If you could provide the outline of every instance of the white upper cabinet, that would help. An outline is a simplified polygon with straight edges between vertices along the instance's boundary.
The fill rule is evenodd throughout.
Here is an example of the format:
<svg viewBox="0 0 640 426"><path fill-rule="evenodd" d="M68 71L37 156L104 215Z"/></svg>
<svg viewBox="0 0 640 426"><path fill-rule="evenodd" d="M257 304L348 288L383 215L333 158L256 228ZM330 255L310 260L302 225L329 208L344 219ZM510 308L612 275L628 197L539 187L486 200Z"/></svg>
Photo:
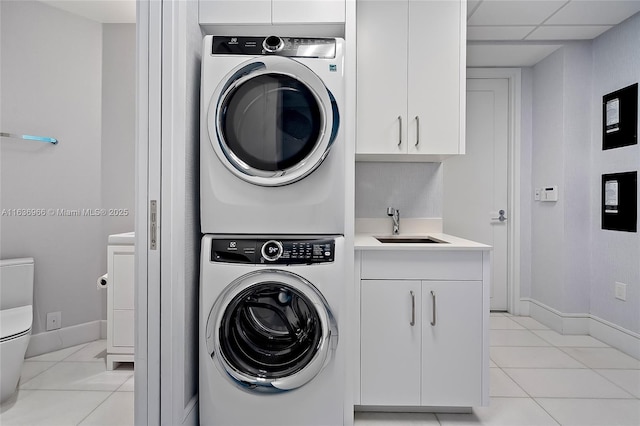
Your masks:
<svg viewBox="0 0 640 426"><path fill-rule="evenodd" d="M200 24L213 25L238 24L289 24L312 23L345 23L345 0L248 0L244 1L232 0L199 0L199 18Z"/></svg>
<svg viewBox="0 0 640 426"><path fill-rule="evenodd" d="M272 24L319 23L345 23L345 0L273 0L272 5Z"/></svg>
<svg viewBox="0 0 640 426"><path fill-rule="evenodd" d="M437 0L431 1L409 0L392 1L358 0L357 5L357 159L373 161L439 161L448 156L464 153L466 58L466 0Z"/></svg>

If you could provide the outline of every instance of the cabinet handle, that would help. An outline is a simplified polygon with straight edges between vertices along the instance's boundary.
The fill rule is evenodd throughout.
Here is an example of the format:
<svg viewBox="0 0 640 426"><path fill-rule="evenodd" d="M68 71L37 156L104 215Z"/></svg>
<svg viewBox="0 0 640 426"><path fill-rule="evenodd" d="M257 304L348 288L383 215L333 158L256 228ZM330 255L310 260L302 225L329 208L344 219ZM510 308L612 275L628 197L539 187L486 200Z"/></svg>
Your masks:
<svg viewBox="0 0 640 426"><path fill-rule="evenodd" d="M400 116L398 116L399 125L398 140L398 146L401 146L402 142L402 117Z"/></svg>
<svg viewBox="0 0 640 426"><path fill-rule="evenodd" d="M410 325L413 326L415 325L415 295L413 291L410 291L411 296L412 300L412 312Z"/></svg>
<svg viewBox="0 0 640 426"><path fill-rule="evenodd" d="M432 318L431 325L434 326L436 325L436 296L434 292L435 291L431 291L432 301L433 307L432 314Z"/></svg>
<svg viewBox="0 0 640 426"><path fill-rule="evenodd" d="M415 147L419 147L418 146L420 142L420 129L419 116L417 116L415 117L416 123L416 140Z"/></svg>

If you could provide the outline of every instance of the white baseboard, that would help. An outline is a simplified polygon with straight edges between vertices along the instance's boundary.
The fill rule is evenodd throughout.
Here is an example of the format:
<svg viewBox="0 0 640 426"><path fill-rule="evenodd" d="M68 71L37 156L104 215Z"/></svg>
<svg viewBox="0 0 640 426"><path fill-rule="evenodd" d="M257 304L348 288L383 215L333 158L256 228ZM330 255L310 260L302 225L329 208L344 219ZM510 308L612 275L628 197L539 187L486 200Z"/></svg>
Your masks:
<svg viewBox="0 0 640 426"><path fill-rule="evenodd" d="M97 320L89 322L59 329L31 335L26 354L27 358L93 341L106 337L106 320ZM105 329L103 334L103 328Z"/></svg>
<svg viewBox="0 0 640 426"><path fill-rule="evenodd" d="M609 345L618 349L637 359L640 359L640 334L625 329L598 317L592 316L589 325L589 334L593 337L606 343Z"/></svg>
<svg viewBox="0 0 640 426"><path fill-rule="evenodd" d="M631 331L596 316L585 313L571 314L563 313L540 302L534 299L526 298L521 298L520 311L523 316L526 312L531 317L554 330L562 334L566 334L589 335L637 359L640 359L640 334Z"/></svg>

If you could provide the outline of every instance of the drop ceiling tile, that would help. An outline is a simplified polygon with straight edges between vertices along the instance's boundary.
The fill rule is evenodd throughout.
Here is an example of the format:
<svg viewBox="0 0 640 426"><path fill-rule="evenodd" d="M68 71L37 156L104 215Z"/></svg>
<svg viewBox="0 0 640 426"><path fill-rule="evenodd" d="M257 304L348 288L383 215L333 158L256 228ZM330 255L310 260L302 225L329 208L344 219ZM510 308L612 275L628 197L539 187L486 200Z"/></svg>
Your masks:
<svg viewBox="0 0 640 426"><path fill-rule="evenodd" d="M616 25L631 16L640 11L640 0L573 0L548 20L545 24L552 25L564 25L568 24L581 25Z"/></svg>
<svg viewBox="0 0 640 426"><path fill-rule="evenodd" d="M541 23L563 6L567 0L521 0L515 1L493 0L484 0L468 20L468 25L537 25Z"/></svg>
<svg viewBox="0 0 640 426"><path fill-rule="evenodd" d="M484 41L489 40L522 40L529 33L537 27L534 26L467 26L467 40L480 40Z"/></svg>
<svg viewBox="0 0 640 426"><path fill-rule="evenodd" d="M537 28L534 32L527 36L526 40L589 40L595 38L609 29L613 27L611 26L549 26L545 25Z"/></svg>
<svg viewBox="0 0 640 426"><path fill-rule="evenodd" d="M467 67L526 67L534 65L562 46L561 44L524 44L520 43L508 44L503 43L497 44L485 44L472 42L467 45Z"/></svg>

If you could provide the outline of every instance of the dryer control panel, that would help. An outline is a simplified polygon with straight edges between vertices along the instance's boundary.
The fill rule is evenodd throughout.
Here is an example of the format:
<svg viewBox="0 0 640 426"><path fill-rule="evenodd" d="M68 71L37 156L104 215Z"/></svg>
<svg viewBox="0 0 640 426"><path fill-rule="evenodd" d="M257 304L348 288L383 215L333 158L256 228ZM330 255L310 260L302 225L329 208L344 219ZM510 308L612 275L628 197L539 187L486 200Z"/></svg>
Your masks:
<svg viewBox="0 0 640 426"><path fill-rule="evenodd" d="M335 240L331 238L324 238L274 239L221 238L212 240L211 256L210 261L215 262L249 264L268 264L281 265L326 263L335 261Z"/></svg>
<svg viewBox="0 0 640 426"><path fill-rule="evenodd" d="M260 37L242 37L214 36L212 44L212 54L234 55L273 55L289 57L298 57L331 59L335 58L336 52L336 40L332 38L328 38L280 37L276 36Z"/></svg>

